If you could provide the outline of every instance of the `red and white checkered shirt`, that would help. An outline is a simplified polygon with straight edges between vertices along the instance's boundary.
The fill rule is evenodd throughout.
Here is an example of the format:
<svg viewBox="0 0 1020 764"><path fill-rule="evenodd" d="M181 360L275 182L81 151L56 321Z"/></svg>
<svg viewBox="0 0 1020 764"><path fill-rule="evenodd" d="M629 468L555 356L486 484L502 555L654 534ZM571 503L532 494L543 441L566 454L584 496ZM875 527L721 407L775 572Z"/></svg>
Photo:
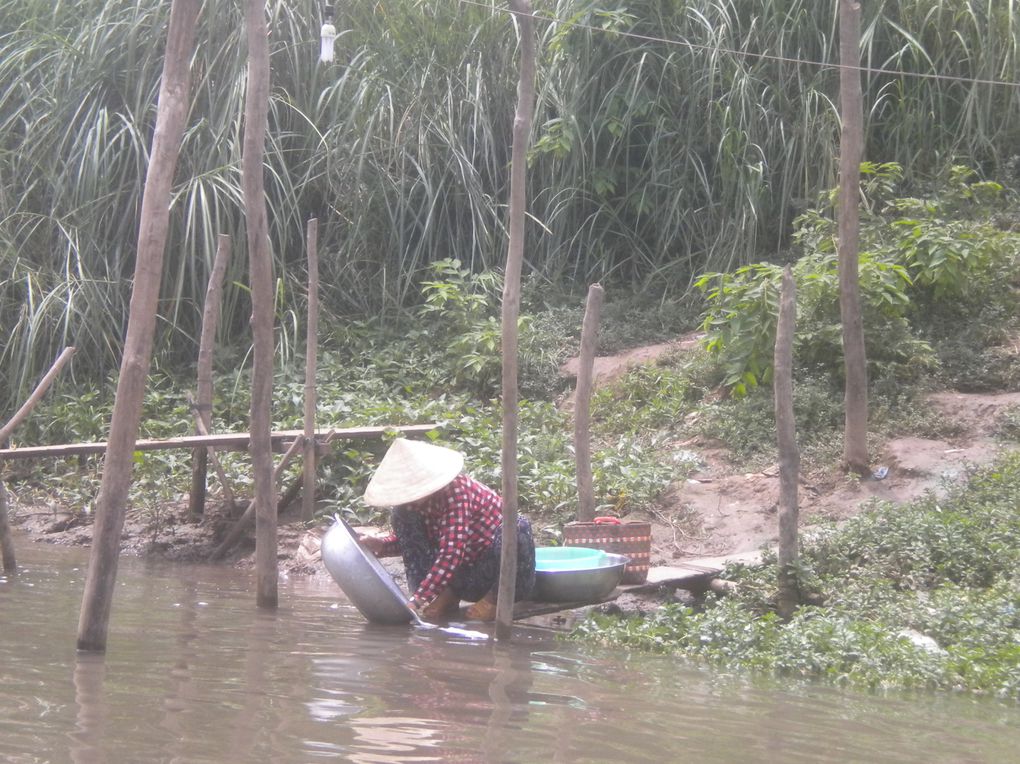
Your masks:
<svg viewBox="0 0 1020 764"><path fill-rule="evenodd" d="M460 566L473 562L492 545L496 529L502 524L502 499L497 493L462 472L450 484L422 500L408 505L423 515L429 541L438 547L438 554L431 568L411 597L417 606L427 605L449 586L453 574ZM381 556L400 553L395 534L387 537Z"/></svg>

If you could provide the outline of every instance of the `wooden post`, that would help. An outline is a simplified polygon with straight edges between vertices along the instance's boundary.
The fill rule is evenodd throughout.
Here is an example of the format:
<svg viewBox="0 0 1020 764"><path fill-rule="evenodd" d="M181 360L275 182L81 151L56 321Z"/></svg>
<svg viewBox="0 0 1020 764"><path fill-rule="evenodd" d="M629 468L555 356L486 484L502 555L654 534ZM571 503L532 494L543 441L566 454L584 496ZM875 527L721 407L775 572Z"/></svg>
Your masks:
<svg viewBox="0 0 1020 764"><path fill-rule="evenodd" d="M76 351L73 347L66 347L61 353L30 395L14 415L0 430L0 447L6 448L10 436L16 428L28 415L44 394L58 374ZM0 458L0 555L2 555L4 573L14 573L17 567L15 549L9 523L6 488L3 479L4 460Z"/></svg>
<svg viewBox="0 0 1020 764"><path fill-rule="evenodd" d="M0 460L0 554L2 554L3 572L9 574L17 571L16 552L9 523L7 504L7 493L2 474L3 462Z"/></svg>
<svg viewBox="0 0 1020 764"><path fill-rule="evenodd" d="M231 241L229 235L221 234L217 236L217 251L207 287L197 361L197 399L195 403L196 433L200 435L208 434L212 426L211 410L213 397L212 364L216 332L218 327L222 302L222 287L230 255ZM207 466L209 453L206 448L195 449L192 455L192 480L189 501L189 513L193 518L203 515L205 506ZM225 486L225 493L230 493L230 486Z"/></svg>
<svg viewBox="0 0 1020 764"><path fill-rule="evenodd" d="M195 448L194 454L200 453L206 456L206 463L212 462L215 471L222 487L224 502L228 508L228 514L232 514L235 503L235 498L231 485L219 459L214 446L205 444ZM204 438L209 436L209 432L198 411L197 406L193 406L195 410L195 423L197 437ZM203 470L202 487L202 494L205 495L205 473ZM189 403L194 404L189 394ZM136 448L140 444L136 443ZM192 487L194 489L194 480Z"/></svg>
<svg viewBox="0 0 1020 764"><path fill-rule="evenodd" d="M316 441L314 436L316 420L316 382L318 315L318 256L317 252L318 220L312 217L307 224L308 290L304 408L304 427L305 431L303 463L303 489L301 519L307 523L313 519L315 504Z"/></svg>
<svg viewBox="0 0 1020 764"><path fill-rule="evenodd" d="M591 463L590 420L590 401L592 392L594 359L596 354L600 311L605 290L598 283L589 287L582 327L579 356L579 366L575 394L575 428L574 439L579 507L576 520L590 523L595 517L595 499Z"/></svg>
<svg viewBox="0 0 1020 764"><path fill-rule="evenodd" d="M860 22L861 8L858 0L839 0L840 72L840 106L842 126L840 143L838 213L838 260L841 316L845 369L845 421L844 462L847 469L865 476L870 470L867 443L868 419L868 385L862 313L859 292L859 215L860 169L863 141L863 115L860 67Z"/></svg>
<svg viewBox="0 0 1020 764"><path fill-rule="evenodd" d="M194 47L194 33L201 0L173 0L157 112L156 124L143 194L134 276L127 331L110 428L110 433L96 509L94 535L78 627L77 645L80 650L105 651L108 624L116 578L120 539L132 473L134 448L150 361L169 218L171 188L190 99L190 63Z"/></svg>
<svg viewBox="0 0 1020 764"><path fill-rule="evenodd" d="M778 614L785 620L789 620L800 601L799 584L796 568L798 556L798 503L799 453L796 438L793 398L793 374L792 370L796 315L795 286L791 269L788 264L783 272L774 358L774 399L779 459L780 492L779 501L778 596Z"/></svg>
<svg viewBox="0 0 1020 764"><path fill-rule="evenodd" d="M517 429L518 425L518 322L525 227L526 199L526 158L534 105L536 43L530 0L510 0L510 7L519 26L521 48L517 107L513 127L508 223L509 236L502 305L502 396L503 400L502 469L503 525L499 586L497 598L496 635L498 640L508 640L511 634L516 585L518 501Z"/></svg>
<svg viewBox="0 0 1020 764"><path fill-rule="evenodd" d="M250 422L256 528L256 551L257 607L274 608L278 605L278 579L276 498L270 435L274 353L273 332L274 311L272 266L264 190L264 148L267 123L270 74L268 35L264 0L246 0L246 24L248 48L248 68L242 162L242 182L246 219L252 301L253 363Z"/></svg>

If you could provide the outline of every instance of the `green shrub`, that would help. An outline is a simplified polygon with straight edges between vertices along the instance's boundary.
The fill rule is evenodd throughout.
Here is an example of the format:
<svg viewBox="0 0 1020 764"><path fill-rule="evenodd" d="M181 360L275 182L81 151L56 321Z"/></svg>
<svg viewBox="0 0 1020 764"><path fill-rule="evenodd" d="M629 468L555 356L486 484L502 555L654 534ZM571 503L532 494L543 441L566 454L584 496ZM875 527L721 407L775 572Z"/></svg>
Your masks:
<svg viewBox="0 0 1020 764"><path fill-rule="evenodd" d="M1015 320L1016 296L1008 286L1020 255L1020 235L999 229L991 222L995 211L1012 199L1000 184L973 181L966 168L953 168L949 179L930 198L889 198L900 174L897 165L865 165L862 185L863 205L858 275L868 360L872 379L886 375L911 381L944 365L950 378L961 379L966 368L975 377L1016 378L1011 367L997 374L990 360L982 372L977 361L955 362L949 349L971 342L970 354L988 359L991 337L974 346L978 326L1005 327ZM724 370L723 384L738 396L771 379L781 270L777 264L759 263L728 273L706 273L696 283L709 302L702 325L707 334L707 346ZM835 222L830 207L822 206L798 217L794 237L802 254L793 267L798 293L795 363L839 377L843 369ZM932 327L941 326L944 334L933 336Z"/></svg>

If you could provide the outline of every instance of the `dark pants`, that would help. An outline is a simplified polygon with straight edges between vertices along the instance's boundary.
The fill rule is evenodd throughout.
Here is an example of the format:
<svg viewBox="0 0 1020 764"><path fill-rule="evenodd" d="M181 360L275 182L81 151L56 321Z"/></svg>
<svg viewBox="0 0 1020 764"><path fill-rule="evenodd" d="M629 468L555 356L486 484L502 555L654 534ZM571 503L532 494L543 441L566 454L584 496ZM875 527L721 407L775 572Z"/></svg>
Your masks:
<svg viewBox="0 0 1020 764"><path fill-rule="evenodd" d="M428 573L439 553L438 546L429 541L423 516L418 512L404 507L394 508L391 514L392 529L397 537L405 568L409 590L414 592ZM502 540L502 526L496 529L493 544L471 563L466 563L454 572L450 586L453 591L461 599L474 602L480 600L498 583ZM530 523L526 517L518 516L516 600L528 598L534 585L535 573L535 547Z"/></svg>

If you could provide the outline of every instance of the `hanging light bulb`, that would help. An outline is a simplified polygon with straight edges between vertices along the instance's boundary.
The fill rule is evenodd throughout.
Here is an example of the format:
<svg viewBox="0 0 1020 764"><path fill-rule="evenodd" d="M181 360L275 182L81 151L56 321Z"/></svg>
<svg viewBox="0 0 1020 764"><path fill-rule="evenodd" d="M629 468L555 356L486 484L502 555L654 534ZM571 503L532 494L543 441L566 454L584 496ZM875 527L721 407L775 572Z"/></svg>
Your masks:
<svg viewBox="0 0 1020 764"><path fill-rule="evenodd" d="M325 6L325 18L321 27L320 38L321 42L320 57L320 62L332 62L334 59L334 45L337 34L336 29L333 23L333 12L330 6Z"/></svg>

